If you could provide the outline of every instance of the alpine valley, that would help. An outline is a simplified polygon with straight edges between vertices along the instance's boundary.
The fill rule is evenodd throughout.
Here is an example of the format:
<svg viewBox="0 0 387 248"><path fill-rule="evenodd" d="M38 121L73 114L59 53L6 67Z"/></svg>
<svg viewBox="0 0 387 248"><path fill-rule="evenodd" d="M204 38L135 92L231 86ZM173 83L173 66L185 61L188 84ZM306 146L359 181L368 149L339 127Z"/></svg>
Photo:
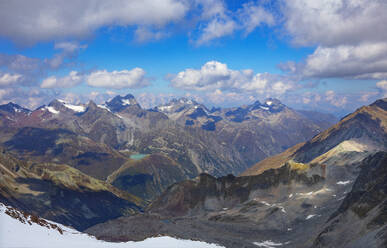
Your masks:
<svg viewBox="0 0 387 248"><path fill-rule="evenodd" d="M57 99L32 111L11 102L0 107L0 217L13 225L31 225L37 233L52 232L59 236L69 232L93 246L109 244L99 243L82 232L108 242L127 242L128 246L140 241L149 242L162 235L181 243L176 246L209 247L387 247L387 97L360 108L339 120L330 114L295 110L272 98L233 108L209 108L191 99L180 98L150 109L143 109L132 95L114 97L100 106L92 102L76 105ZM119 243L110 243L114 248Z"/></svg>

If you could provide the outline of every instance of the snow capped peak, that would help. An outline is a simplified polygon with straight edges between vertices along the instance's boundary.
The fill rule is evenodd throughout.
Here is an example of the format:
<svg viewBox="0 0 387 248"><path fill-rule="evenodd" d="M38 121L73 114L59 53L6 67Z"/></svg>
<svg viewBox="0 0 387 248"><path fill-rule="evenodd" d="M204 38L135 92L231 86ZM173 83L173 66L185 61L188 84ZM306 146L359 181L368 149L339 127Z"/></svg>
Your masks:
<svg viewBox="0 0 387 248"><path fill-rule="evenodd" d="M71 104L65 101L66 100L59 99L57 99L53 101L47 106L53 107L58 110L62 108L61 106L63 106L68 109L72 110L72 111L80 113L85 112L86 108L84 105L77 105Z"/></svg>
<svg viewBox="0 0 387 248"><path fill-rule="evenodd" d="M32 112L28 109L24 108L17 104L10 102L8 104L0 105L0 110L6 111L10 113L29 113Z"/></svg>
<svg viewBox="0 0 387 248"><path fill-rule="evenodd" d="M141 108L133 95L129 94L125 95L127 96L122 96L118 95L116 96L112 99L108 101L106 101L105 105L110 111L115 112L119 112L125 109L130 106L137 106Z"/></svg>
<svg viewBox="0 0 387 248"><path fill-rule="evenodd" d="M269 101L264 102L267 104L265 105L270 105L268 106L272 105L273 102L269 100Z"/></svg>

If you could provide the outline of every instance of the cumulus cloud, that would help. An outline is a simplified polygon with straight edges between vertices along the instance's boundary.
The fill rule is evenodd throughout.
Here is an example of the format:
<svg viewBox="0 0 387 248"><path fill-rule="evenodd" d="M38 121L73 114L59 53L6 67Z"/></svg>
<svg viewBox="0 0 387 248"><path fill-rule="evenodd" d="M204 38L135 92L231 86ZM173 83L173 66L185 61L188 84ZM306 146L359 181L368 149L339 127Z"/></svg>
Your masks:
<svg viewBox="0 0 387 248"><path fill-rule="evenodd" d="M308 55L304 62L300 63L290 62L280 67L293 73L299 73L306 77L315 77L319 78L336 77L371 79L377 79L384 78L387 74L387 43L378 42L380 43L367 43L356 46L345 45L334 47L318 47L312 54Z"/></svg>
<svg viewBox="0 0 387 248"><path fill-rule="evenodd" d="M275 24L275 20L272 14L265 10L263 7L253 3L254 2L248 2L250 3L243 4L243 5L242 9L238 10L238 18L240 21L242 27L245 31L246 35L250 33L259 26L263 24L266 24L270 26Z"/></svg>
<svg viewBox="0 0 387 248"><path fill-rule="evenodd" d="M379 89L382 96L383 97L387 97L387 80L383 80L381 81L380 81L376 83L376 87Z"/></svg>
<svg viewBox="0 0 387 248"><path fill-rule="evenodd" d="M18 74L2 73L0 71L0 86L7 86L12 85L16 83L21 80L22 76L23 75Z"/></svg>
<svg viewBox="0 0 387 248"><path fill-rule="evenodd" d="M199 23L199 36L195 41L197 45L201 45L207 43L212 40L231 35L238 31L242 31L246 35L250 33L259 26L264 24L271 25L275 23L274 17L258 3L250 2L243 4L242 7L233 12L227 9L223 1L213 0L209 1L196 1L198 6L204 8L201 17L203 21Z"/></svg>
<svg viewBox="0 0 387 248"><path fill-rule="evenodd" d="M384 79L387 75L387 34L385 24L387 21L387 16L384 14L387 10L387 5L384 1L378 0L374 1L358 0L325 0L319 1L297 0L292 0L288 1L282 1L282 9L285 19L284 26L291 37L294 44L305 46L310 46L317 45L316 50L303 61L298 63L290 62L279 66L283 69L307 77L323 78L330 77L341 77L357 79Z"/></svg>
<svg viewBox="0 0 387 248"><path fill-rule="evenodd" d="M385 23L387 23L387 15L385 15L387 8L387 3L383 0L377 0L373 1L363 0L322 0L318 1L300 0L287 0L282 2L283 4L282 11L286 19L285 28L291 35L294 43L300 45L321 45L330 47L341 45L356 45L362 43L366 40L370 42L378 42L387 40L387 36Z"/></svg>
<svg viewBox="0 0 387 248"><path fill-rule="evenodd" d="M70 88L75 86L81 83L83 79L82 75L81 75L76 71L71 71L68 76L61 77L51 76L43 80L40 86L42 88Z"/></svg>
<svg viewBox="0 0 387 248"><path fill-rule="evenodd" d="M135 68L131 70L125 70L108 72L107 70L101 70L93 72L86 76L86 81L88 85L95 87L110 88L117 89L132 88L130 89L138 88L142 88L150 85L150 78L146 77L146 73L143 69L139 68Z"/></svg>
<svg viewBox="0 0 387 248"><path fill-rule="evenodd" d="M215 39L232 34L237 27L237 26L236 22L229 18L218 18L220 17L212 19L203 30L201 35L199 39L197 40L197 44L200 45L206 43L211 40Z"/></svg>
<svg viewBox="0 0 387 248"><path fill-rule="evenodd" d="M129 25L145 25L162 26L170 22L176 21L184 17L189 7L187 1L181 0L162 0L158 1L148 0L134 0L130 1L118 0L109 1L99 0L90 0L78 1L74 0L62 1L57 0L51 1L40 0L34 1L23 0L25 1L6 1L2 2L0 10L0 35L11 39L22 44L31 44L42 41L65 39L69 37L78 38L83 38L89 36L97 29L105 26L116 25L125 27Z"/></svg>
<svg viewBox="0 0 387 248"><path fill-rule="evenodd" d="M274 75L267 73L260 73L256 74L251 70L233 70L228 68L226 64L221 63L217 61L209 61L203 65L200 69L186 69L175 75L168 75L167 77L170 81L172 86L176 88L188 90L203 91L215 90L228 91L253 92L258 94L265 95L279 96L290 90L295 88L294 82L278 75Z"/></svg>

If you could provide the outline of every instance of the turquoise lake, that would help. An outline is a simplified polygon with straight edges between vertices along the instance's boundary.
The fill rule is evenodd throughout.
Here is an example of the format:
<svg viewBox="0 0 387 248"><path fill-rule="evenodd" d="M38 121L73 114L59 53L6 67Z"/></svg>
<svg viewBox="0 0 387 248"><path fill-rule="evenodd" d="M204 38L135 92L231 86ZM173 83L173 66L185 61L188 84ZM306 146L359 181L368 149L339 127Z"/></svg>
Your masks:
<svg viewBox="0 0 387 248"><path fill-rule="evenodd" d="M130 155L130 158L136 160L140 160L148 155L149 154L142 154L138 153L140 154L134 154Z"/></svg>

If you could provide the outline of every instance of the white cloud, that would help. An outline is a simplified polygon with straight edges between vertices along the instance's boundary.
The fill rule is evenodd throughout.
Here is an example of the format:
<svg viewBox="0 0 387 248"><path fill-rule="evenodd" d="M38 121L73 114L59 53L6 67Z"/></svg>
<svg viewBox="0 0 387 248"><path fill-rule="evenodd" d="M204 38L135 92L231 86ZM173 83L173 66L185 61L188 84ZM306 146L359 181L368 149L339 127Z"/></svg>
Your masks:
<svg viewBox="0 0 387 248"><path fill-rule="evenodd" d="M345 96L338 96L333 90L329 90L325 92L325 100L331 104L337 107L343 107L347 102L347 97Z"/></svg>
<svg viewBox="0 0 387 248"><path fill-rule="evenodd" d="M284 26L286 30L295 44L303 46L317 46L313 54L309 55L304 62L297 63L291 62L281 66L289 71L305 77L323 78L332 77L341 77L357 79L384 79L387 75L387 35L385 22L387 24L387 5L385 1L377 0L373 1L361 0L323 0L319 1L299 0L290 0L286 1L282 1L282 10L285 19Z"/></svg>
<svg viewBox="0 0 387 248"><path fill-rule="evenodd" d="M159 40L168 36L168 33L167 33L163 31L156 31L152 30L148 27L138 27L135 32L135 38L137 42L143 42L151 40Z"/></svg>
<svg viewBox="0 0 387 248"><path fill-rule="evenodd" d="M84 44L82 45L76 42L58 42L60 43L55 43L54 49L61 50L61 52L54 55L53 57L49 59L45 59L44 62L52 69L57 69L64 64L65 59L70 59L75 58L78 54L80 50L87 48L87 45Z"/></svg>
<svg viewBox="0 0 387 248"><path fill-rule="evenodd" d="M199 25L199 37L196 41L197 46L207 43L212 40L231 35L237 31L242 30L246 35L250 33L259 26L264 24L271 25L275 24L274 17L258 3L250 2L242 5L242 7L233 12L227 9L223 1L212 0L210 1L203 1L196 1L198 5L202 7L203 11L201 17L205 21Z"/></svg>
<svg viewBox="0 0 387 248"><path fill-rule="evenodd" d="M206 43L211 40L215 39L232 34L237 27L237 25L232 19L226 18L214 18L214 19L210 21L204 29L200 37L197 42L198 46L199 45Z"/></svg>
<svg viewBox="0 0 387 248"><path fill-rule="evenodd" d="M106 70L102 70L93 72L86 77L86 81L88 85L95 87L110 88L117 89L132 88L142 88L147 86L150 84L150 80L145 76L146 72L140 68L135 68L131 70L114 71L110 72Z"/></svg>
<svg viewBox="0 0 387 248"><path fill-rule="evenodd" d="M242 26L245 30L245 34L247 34L251 33L254 29L263 24L265 24L270 25L268 26L274 25L275 21L273 15L265 10L263 7L253 3L254 2L250 2L243 5L243 8L238 11L239 17L238 17L240 21Z"/></svg>
<svg viewBox="0 0 387 248"><path fill-rule="evenodd" d="M290 80L277 75L273 75L268 73L260 73L256 74L251 70L232 70L227 67L227 65L216 61L209 61L198 70L196 69L187 69L175 75L169 75L168 78L171 82L171 85L176 88L188 90L203 91L219 90L224 91L229 91L252 92L263 95L277 96L281 95L295 87L294 83Z"/></svg>
<svg viewBox="0 0 387 248"><path fill-rule="evenodd" d="M372 1L366 0L321 0L317 1L303 0L282 0L283 7L282 11L286 19L285 28L291 35L294 43L301 45L321 45L330 47L341 45L354 45L363 43L365 40L369 42L378 42L387 40L386 24L387 22L387 3L383 0L376 0Z"/></svg>
<svg viewBox="0 0 387 248"><path fill-rule="evenodd" d="M67 53L71 53L70 54L78 52L79 50L87 48L87 45L85 44L82 45L78 43L74 42L58 42L60 43L55 43L54 48L56 49L60 49Z"/></svg>
<svg viewBox="0 0 387 248"><path fill-rule="evenodd" d="M90 35L99 28L106 26L116 25L125 27L129 25L150 25L160 27L170 22L177 21L184 17L189 7L187 1L181 0L162 0L158 1L150 0L133 0L129 1L119 0L106 1L102 0L89 0L79 1L73 0L61 1L57 0L51 1L40 0L34 1L25 0L23 1L6 1L1 4L0 13L0 35L11 39L22 44L31 44L42 41L65 39L69 37L78 38L83 38Z"/></svg>
<svg viewBox="0 0 387 248"><path fill-rule="evenodd" d="M341 77L364 78L372 78L383 76L379 74L387 74L387 43L379 43L363 44L355 46L344 45L330 48L324 47L318 47L312 54L307 57L305 63L301 67L302 71L301 72L304 76L311 77Z"/></svg>
<svg viewBox="0 0 387 248"><path fill-rule="evenodd" d="M75 86L81 83L83 79L82 75L81 75L76 71L71 71L68 76L60 77L52 76L47 78L43 80L40 87L43 88L70 88Z"/></svg>
<svg viewBox="0 0 387 248"><path fill-rule="evenodd" d="M382 95L382 97L387 97L387 80L383 80L378 82L377 81L376 86L380 91Z"/></svg>
<svg viewBox="0 0 387 248"><path fill-rule="evenodd" d="M17 74L3 73L3 75L0 71L0 86L7 86L12 85L19 82L21 80L22 76L23 75Z"/></svg>

